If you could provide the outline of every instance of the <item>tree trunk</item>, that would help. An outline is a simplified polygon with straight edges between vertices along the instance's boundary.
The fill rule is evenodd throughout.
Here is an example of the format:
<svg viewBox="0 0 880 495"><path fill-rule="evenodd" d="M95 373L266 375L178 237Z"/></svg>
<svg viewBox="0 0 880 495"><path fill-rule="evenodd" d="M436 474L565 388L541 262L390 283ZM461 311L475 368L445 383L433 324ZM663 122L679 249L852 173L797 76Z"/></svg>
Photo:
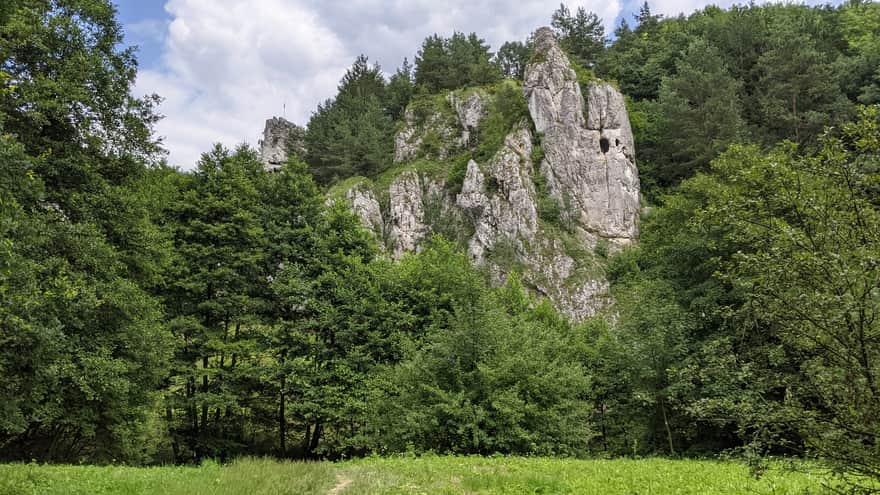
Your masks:
<svg viewBox="0 0 880 495"><path fill-rule="evenodd" d="M306 427L304 440L303 445L303 450L307 452L309 446L311 442L311 425L310 423L306 423Z"/></svg>
<svg viewBox="0 0 880 495"><path fill-rule="evenodd" d="M208 408L207 403L202 405L201 421L203 430L207 424L208 412ZM203 377L202 390L203 393L207 394L208 390L209 382L206 371ZM208 369L209 359L206 355L203 359L203 371Z"/></svg>
<svg viewBox="0 0 880 495"><path fill-rule="evenodd" d="M175 462L180 462L179 451L179 445L177 440L177 436L174 432L173 423L173 411L170 406L166 406L166 422L168 426L169 434L171 440L171 444L173 455Z"/></svg>
<svg viewBox="0 0 880 495"><path fill-rule="evenodd" d="M282 373L279 396L279 436L280 454L283 458L286 454L286 426L285 403L285 396L286 378Z"/></svg>
<svg viewBox="0 0 880 495"><path fill-rule="evenodd" d="M308 447L308 452L311 457L314 457L314 453L319 443L323 428L320 421L316 421L314 429L312 435L311 440Z"/></svg>
<svg viewBox="0 0 880 495"><path fill-rule="evenodd" d="M235 326L235 328L233 336L233 342L237 342L239 335L241 322L237 322ZM234 369L237 363L237 357L236 353L232 353L232 358L231 367Z"/></svg>
<svg viewBox="0 0 880 495"><path fill-rule="evenodd" d="M608 452L607 438L606 421L605 417L606 405L603 403L600 407L600 414L601 430L603 447L603 451Z"/></svg>
<svg viewBox="0 0 880 495"><path fill-rule="evenodd" d="M660 403L661 411L663 419L665 429L667 436L668 443L670 454L674 456L675 454L672 435L668 420L664 399L661 396Z"/></svg>

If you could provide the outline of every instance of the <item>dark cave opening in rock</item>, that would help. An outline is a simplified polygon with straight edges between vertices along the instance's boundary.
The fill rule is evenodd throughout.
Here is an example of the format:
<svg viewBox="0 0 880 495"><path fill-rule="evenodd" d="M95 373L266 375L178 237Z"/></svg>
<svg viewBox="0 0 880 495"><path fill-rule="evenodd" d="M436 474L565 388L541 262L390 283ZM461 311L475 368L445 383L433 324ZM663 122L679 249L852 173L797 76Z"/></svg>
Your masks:
<svg viewBox="0 0 880 495"><path fill-rule="evenodd" d="M604 137L603 136L600 140L600 146L602 153L606 153L608 152L610 148L610 144L608 139Z"/></svg>

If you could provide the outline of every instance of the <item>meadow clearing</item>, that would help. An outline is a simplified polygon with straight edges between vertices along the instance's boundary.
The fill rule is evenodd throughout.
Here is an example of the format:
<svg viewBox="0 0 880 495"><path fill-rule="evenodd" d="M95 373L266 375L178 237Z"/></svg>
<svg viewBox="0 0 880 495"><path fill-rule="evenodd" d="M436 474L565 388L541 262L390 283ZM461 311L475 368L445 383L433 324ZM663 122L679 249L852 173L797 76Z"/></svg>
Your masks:
<svg viewBox="0 0 880 495"><path fill-rule="evenodd" d="M145 494L274 495L483 494L600 494L605 495L814 494L823 492L824 475L791 469L782 462L772 462L760 478L756 479L745 464L730 461L649 459L584 460L508 457L461 457L430 456L417 458L371 458L340 462L280 462L275 460L246 458L223 465L209 461L198 467L171 466L142 468L115 466L62 466L27 464L0 465L0 495L141 495Z"/></svg>

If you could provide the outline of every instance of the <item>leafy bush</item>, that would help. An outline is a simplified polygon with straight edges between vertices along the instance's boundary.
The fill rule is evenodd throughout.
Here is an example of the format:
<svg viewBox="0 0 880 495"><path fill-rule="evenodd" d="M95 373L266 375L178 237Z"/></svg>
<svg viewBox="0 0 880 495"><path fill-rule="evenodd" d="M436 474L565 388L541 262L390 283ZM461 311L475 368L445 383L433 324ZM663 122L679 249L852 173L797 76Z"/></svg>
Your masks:
<svg viewBox="0 0 880 495"><path fill-rule="evenodd" d="M470 153L465 153L453 159L451 167L446 181L447 189L453 195L460 193L466 176L468 164L472 158Z"/></svg>
<svg viewBox="0 0 880 495"><path fill-rule="evenodd" d="M502 146L506 137L515 127L523 122L529 122L529 113L528 106L519 84L514 81L506 80L499 84L495 90L488 108L488 114L481 123L479 129L478 144L474 153L474 158L481 163L490 160Z"/></svg>
<svg viewBox="0 0 880 495"><path fill-rule="evenodd" d="M376 448L381 451L400 452L405 451L491 454L496 452L521 454L562 455L584 454L593 432L588 421L591 409L583 394L589 379L567 323L545 304L534 306L515 276L501 289L491 290L481 281L475 298L453 298L447 319L435 321L418 345L412 345L401 363L387 372L384 392L377 397L378 422L374 426ZM441 247L445 251L428 253L428 257L447 266L464 266L468 261L465 256ZM464 271L465 287L476 281Z"/></svg>

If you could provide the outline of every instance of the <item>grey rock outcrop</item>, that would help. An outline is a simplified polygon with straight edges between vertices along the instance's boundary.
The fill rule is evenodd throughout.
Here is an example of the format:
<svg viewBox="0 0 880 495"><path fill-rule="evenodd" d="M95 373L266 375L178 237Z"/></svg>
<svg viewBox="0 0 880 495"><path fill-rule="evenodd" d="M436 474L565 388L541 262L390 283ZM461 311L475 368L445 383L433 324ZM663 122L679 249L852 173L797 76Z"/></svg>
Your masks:
<svg viewBox="0 0 880 495"><path fill-rule="evenodd" d="M570 128L584 128L584 100L579 87L576 74L572 68L566 55L557 42L551 30L545 27L536 31L534 41L535 54L532 62L527 66L523 86L531 117L538 133L545 134L554 127L563 126Z"/></svg>
<svg viewBox="0 0 880 495"><path fill-rule="evenodd" d="M304 142L305 130L301 127L280 117L274 117L266 120L263 137L260 141L261 158L264 166L268 171L275 171L286 163L291 154L303 155L305 151Z"/></svg>
<svg viewBox="0 0 880 495"><path fill-rule="evenodd" d="M364 226L376 234L381 238L385 230L380 205L373 192L368 189L364 189L356 187L349 190L346 194L346 198L351 204L351 209L360 219Z"/></svg>
<svg viewBox="0 0 880 495"><path fill-rule="evenodd" d="M507 136L503 146L488 163L482 166L473 161L469 162L461 192L457 197L456 205L473 224L474 232L468 243L469 253L478 264L488 264L498 283L505 279L512 267L506 265L513 261L525 283L550 299L558 310L576 320L586 319L608 303L608 285L595 266L584 266L584 260L577 260L568 254L563 243L542 229L538 220L537 195L533 176L531 132L520 128ZM499 249L507 251L503 256L514 259L499 260L496 255Z"/></svg>
<svg viewBox="0 0 880 495"><path fill-rule="evenodd" d="M390 202L389 235L393 259L400 259L405 253L416 251L427 230L424 222L423 191L419 175L413 172L405 172L392 183L389 190Z"/></svg>
<svg viewBox="0 0 880 495"><path fill-rule="evenodd" d="M369 180L349 190L346 195L352 209L383 243L393 260L417 250L426 237L435 231L466 244L474 262L487 267L495 283L501 283L515 270L527 286L550 299L556 309L579 322L611 304L604 257L596 247L601 243L613 249L632 243L638 239L639 181L634 159L633 138L622 94L611 85L596 81L585 86L585 96L574 71L550 30L544 27L536 33L534 61L527 67L523 90L537 137L526 122L512 129L492 157L480 162L469 160L460 191L454 194L445 182L450 169L442 167L438 170L415 163L401 166L405 171L397 173L386 190L372 190ZM458 91L406 110L403 129L396 135L395 162L407 162L421 157L441 161L461 151L475 148L475 138L494 98L485 90ZM550 197L559 205L560 218L544 216ZM544 153L540 164L533 163L533 143L539 140ZM541 178L546 189L535 186Z"/></svg>
<svg viewBox="0 0 880 495"><path fill-rule="evenodd" d="M465 147L471 147L477 134L478 128L480 123L485 116L487 111L486 106L486 97L481 91L475 91L466 97L460 97L455 92L448 93L447 100L455 111L458 118L458 123L461 130L461 134L458 140L460 146Z"/></svg>
<svg viewBox="0 0 880 495"><path fill-rule="evenodd" d="M397 163L411 160L421 157L440 160L446 159L453 150L454 146L443 145L431 152L425 152L423 145L428 133L433 133L436 141L440 143L453 143L457 147L459 132L446 116L442 114L433 114L421 119L411 108L404 113L404 128L395 137L394 161Z"/></svg>
<svg viewBox="0 0 880 495"><path fill-rule="evenodd" d="M420 158L443 160L453 155L460 150L470 148L475 141L476 132L486 112L486 96L482 91L476 90L465 96L450 92L446 97L444 105L448 105L447 111L439 111L426 116L420 116L412 109L407 109L404 115L404 126L395 136L394 162L398 163ZM430 151L423 149L427 138L438 147Z"/></svg>
<svg viewBox="0 0 880 495"><path fill-rule="evenodd" d="M502 239L514 242L519 251L524 251L523 240L535 238L538 228L535 186L531 175L532 166L531 159L532 147L530 131L521 128L507 136L502 147L483 169L473 160L469 161L464 182L456 203L473 222L475 232L469 243L469 252L476 261L484 261L486 251Z"/></svg>
<svg viewBox="0 0 880 495"><path fill-rule="evenodd" d="M535 37L536 61L526 68L524 91L536 129L543 134L542 143L545 156L540 169L546 180L549 192L561 204L565 221L574 224L585 242L594 244L597 239L605 239L618 246L629 244L638 238L639 198L639 177L634 161L633 139L622 95L608 83L591 83L584 113L584 99L576 77L567 58L549 28L540 28Z"/></svg>

